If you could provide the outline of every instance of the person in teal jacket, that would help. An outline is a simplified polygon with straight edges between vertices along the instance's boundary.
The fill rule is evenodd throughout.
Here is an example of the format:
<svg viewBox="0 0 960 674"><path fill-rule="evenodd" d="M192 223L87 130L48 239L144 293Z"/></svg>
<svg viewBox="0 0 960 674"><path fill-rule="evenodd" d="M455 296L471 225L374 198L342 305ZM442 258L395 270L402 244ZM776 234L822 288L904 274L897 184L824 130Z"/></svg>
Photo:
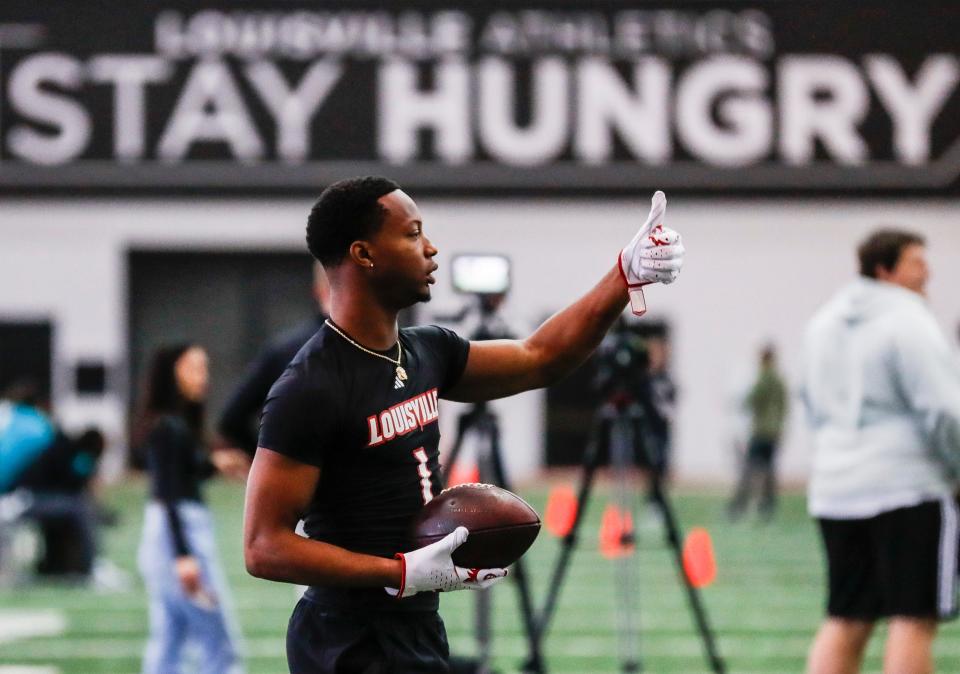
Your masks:
<svg viewBox="0 0 960 674"><path fill-rule="evenodd" d="M55 429L52 423L42 409L36 387L26 382L20 382L8 388L0 398L0 495L12 491L21 476L52 443L55 437Z"/></svg>

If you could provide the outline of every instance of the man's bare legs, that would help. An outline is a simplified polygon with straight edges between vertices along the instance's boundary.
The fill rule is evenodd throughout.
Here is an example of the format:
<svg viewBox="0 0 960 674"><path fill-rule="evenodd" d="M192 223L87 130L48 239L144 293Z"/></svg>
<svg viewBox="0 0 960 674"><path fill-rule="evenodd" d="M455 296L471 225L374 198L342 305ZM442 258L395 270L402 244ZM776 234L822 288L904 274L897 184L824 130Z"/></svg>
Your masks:
<svg viewBox="0 0 960 674"><path fill-rule="evenodd" d="M938 627L937 620L931 619L900 617L892 617L889 622L889 628L885 646L883 671L887 674L932 674L934 670L932 654L932 644Z"/></svg>
<svg viewBox="0 0 960 674"><path fill-rule="evenodd" d="M865 648L874 626L873 622L843 619L830 617L821 625L810 651L807 666L807 674L858 674Z"/></svg>

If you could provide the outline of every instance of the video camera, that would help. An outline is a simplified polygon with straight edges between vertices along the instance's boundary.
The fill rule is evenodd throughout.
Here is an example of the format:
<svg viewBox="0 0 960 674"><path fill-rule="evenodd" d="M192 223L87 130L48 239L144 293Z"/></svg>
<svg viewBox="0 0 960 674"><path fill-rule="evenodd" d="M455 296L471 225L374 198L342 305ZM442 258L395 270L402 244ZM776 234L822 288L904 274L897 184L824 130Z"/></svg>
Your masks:
<svg viewBox="0 0 960 674"><path fill-rule="evenodd" d="M593 389L605 397L626 396L632 399L636 397L636 389L648 370L649 360L643 337L629 325L625 319L621 317L610 330L596 350L596 372L593 382Z"/></svg>
<svg viewBox="0 0 960 674"><path fill-rule="evenodd" d="M470 333L470 340L510 339L515 336L498 313L511 285L511 267L509 257L499 254L461 254L454 256L451 263L453 288L456 292L473 296L476 301L466 304L456 315L447 317L437 317L453 322L462 323L476 310L478 321Z"/></svg>
<svg viewBox="0 0 960 674"><path fill-rule="evenodd" d="M664 368L664 348L669 341L670 331L668 323L657 320L636 321L621 316L609 332L597 350L596 359L596 373L594 379L594 389L607 397L616 393L626 394L635 399L637 390L650 375L651 368L658 369Z"/></svg>

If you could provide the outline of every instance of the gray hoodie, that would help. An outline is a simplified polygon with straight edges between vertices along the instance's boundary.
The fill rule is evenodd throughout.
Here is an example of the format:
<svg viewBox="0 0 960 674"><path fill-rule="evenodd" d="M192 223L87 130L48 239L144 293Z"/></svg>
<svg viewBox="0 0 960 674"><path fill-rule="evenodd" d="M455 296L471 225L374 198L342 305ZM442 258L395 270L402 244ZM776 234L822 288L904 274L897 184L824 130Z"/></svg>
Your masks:
<svg viewBox="0 0 960 674"><path fill-rule="evenodd" d="M951 348L921 296L899 286L862 277L840 290L810 321L805 335L803 396L814 438L815 457L808 492L808 509L813 516L831 518L863 518L953 494L960 471L960 358Z"/></svg>

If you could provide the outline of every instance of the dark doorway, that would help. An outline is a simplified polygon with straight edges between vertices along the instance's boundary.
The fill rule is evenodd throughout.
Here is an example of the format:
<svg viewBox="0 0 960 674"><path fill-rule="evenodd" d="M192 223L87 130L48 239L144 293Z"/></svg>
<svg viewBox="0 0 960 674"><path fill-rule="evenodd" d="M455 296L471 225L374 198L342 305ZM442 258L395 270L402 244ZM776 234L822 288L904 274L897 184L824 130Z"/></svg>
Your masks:
<svg viewBox="0 0 960 674"><path fill-rule="evenodd" d="M147 364L154 350L161 345L185 342L198 343L209 352L211 381L208 419L214 420L250 361L271 338L314 316L317 308L312 296L312 259L305 253L277 252L191 252L150 250L129 252L128 304L131 400L135 411Z"/></svg>
<svg viewBox="0 0 960 674"><path fill-rule="evenodd" d="M49 321L24 321L0 320L0 393L16 382L29 379L36 385L43 399L50 400L52 381L52 350L53 328Z"/></svg>

